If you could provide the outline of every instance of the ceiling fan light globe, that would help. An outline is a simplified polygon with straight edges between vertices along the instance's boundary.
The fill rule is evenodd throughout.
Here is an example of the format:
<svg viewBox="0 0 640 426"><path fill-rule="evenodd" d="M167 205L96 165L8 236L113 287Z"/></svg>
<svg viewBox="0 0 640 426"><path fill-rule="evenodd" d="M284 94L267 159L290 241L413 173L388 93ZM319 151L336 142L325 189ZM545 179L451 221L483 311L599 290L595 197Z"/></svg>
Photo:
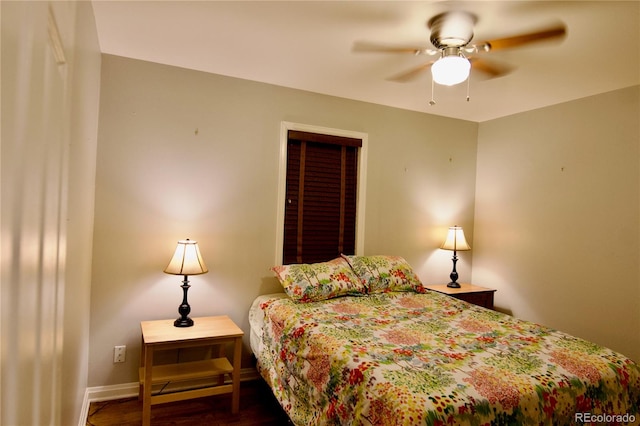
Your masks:
<svg viewBox="0 0 640 426"><path fill-rule="evenodd" d="M436 61L431 68L432 76L435 83L442 85L452 86L464 82L469 77L470 69L470 64L469 60L461 56L452 56L443 57Z"/></svg>

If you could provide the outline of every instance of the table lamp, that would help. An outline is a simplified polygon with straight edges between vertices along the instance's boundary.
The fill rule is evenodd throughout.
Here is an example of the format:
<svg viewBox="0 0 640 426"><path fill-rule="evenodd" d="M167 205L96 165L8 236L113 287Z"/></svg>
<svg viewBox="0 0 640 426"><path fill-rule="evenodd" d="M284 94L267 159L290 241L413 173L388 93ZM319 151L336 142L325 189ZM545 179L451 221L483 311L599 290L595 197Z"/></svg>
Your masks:
<svg viewBox="0 0 640 426"><path fill-rule="evenodd" d="M460 284L457 282L458 276L456 269L456 263L458 259L457 255L457 251L464 251L471 250L470 246L466 241L462 227L458 226L449 227L449 230L446 239L440 248L446 250L453 250L453 269L450 275L451 282L447 283L447 287L454 288L460 288Z"/></svg>
<svg viewBox="0 0 640 426"><path fill-rule="evenodd" d="M183 299L178 311L181 317L174 321L174 327L188 327L193 326L194 322L188 316L191 310L187 298L187 292L190 287L188 279L188 275L195 275L207 273L208 269L204 263L196 241L187 239L179 241L174 254L169 264L164 270L165 273L176 275L183 275L184 279L181 286L183 290Z"/></svg>

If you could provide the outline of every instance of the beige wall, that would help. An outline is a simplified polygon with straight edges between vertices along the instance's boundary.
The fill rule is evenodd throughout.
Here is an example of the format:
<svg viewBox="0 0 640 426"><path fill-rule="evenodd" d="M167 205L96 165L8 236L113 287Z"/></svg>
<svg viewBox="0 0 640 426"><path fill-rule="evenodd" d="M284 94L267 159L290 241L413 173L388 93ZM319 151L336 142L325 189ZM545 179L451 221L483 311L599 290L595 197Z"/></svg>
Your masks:
<svg viewBox="0 0 640 426"><path fill-rule="evenodd" d="M189 296L193 317L227 313L245 332L245 356L249 354L247 313L252 300L259 294L281 290L268 268L274 265L275 251L280 122L285 121L368 133L369 139L365 254L384 253L404 255L425 282L445 282L451 269L450 254L437 249L450 224L464 224L472 237L477 124L434 116L112 56L103 56L97 175L92 294L89 387L137 381L140 343L139 321L175 317L181 300L180 277L162 274L179 238L197 239L210 273L191 277ZM126 364L112 364L113 345L128 345ZM470 257L464 253L458 269L463 279L470 279Z"/></svg>
<svg viewBox="0 0 640 426"><path fill-rule="evenodd" d="M544 324L610 347L640 361L640 129L639 87L634 87L479 124L473 264L474 283L497 287L496 306L516 316Z"/></svg>
<svg viewBox="0 0 640 426"><path fill-rule="evenodd" d="M2 249L1 275L2 293L1 323L2 365L0 421L3 425L69 425L78 423L88 375L88 334L93 205L100 68L101 61L91 2L1 2L2 26L2 211L1 221ZM49 15L50 11L60 36L54 38L62 48L62 55L55 56L50 38Z"/></svg>

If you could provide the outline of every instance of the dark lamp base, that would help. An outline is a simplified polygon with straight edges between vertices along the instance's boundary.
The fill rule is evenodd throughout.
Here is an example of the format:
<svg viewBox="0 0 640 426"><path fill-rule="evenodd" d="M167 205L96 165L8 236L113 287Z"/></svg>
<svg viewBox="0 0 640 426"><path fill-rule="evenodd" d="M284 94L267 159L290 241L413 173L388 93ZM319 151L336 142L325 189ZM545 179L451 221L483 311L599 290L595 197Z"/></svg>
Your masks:
<svg viewBox="0 0 640 426"><path fill-rule="evenodd" d="M177 327L190 327L194 325L194 321L190 318L186 317L188 318L179 318L174 321L174 326Z"/></svg>
<svg viewBox="0 0 640 426"><path fill-rule="evenodd" d="M183 299L181 304L178 309L180 317L174 321L174 327L190 327L194 325L194 321L190 318L188 316L191 310L187 300L188 290L190 287L187 275L184 275L183 283L181 287L183 290Z"/></svg>
<svg viewBox="0 0 640 426"><path fill-rule="evenodd" d="M456 263L458 259L456 253L455 248L452 260L453 262L453 269L450 275L450 280L452 281L447 284L447 287L452 288L459 288L461 287L459 283L457 282L458 276L458 274L456 270Z"/></svg>

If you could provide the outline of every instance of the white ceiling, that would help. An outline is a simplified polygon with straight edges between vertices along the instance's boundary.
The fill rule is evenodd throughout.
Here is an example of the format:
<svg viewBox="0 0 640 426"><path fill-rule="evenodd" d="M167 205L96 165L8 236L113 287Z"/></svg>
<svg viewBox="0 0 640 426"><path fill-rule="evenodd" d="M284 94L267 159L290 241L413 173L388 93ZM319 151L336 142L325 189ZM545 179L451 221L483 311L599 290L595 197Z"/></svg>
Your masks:
<svg viewBox="0 0 640 426"><path fill-rule="evenodd" d="M479 122L634 85L640 85L640 1L470 1L466 2L430 1L93 1L101 52L122 56L411 110ZM465 10L478 15L474 42L528 32L558 21L566 23L567 35L561 42L550 42L488 53L485 58L515 67L514 71L503 77L488 80L472 72L470 83L470 102L466 101L467 84L450 87L435 86L435 106L430 106L431 92L430 72L409 83L389 82L390 77L428 61L429 57L406 54L353 53L353 45L357 40L386 44L431 47L426 21L435 14L450 10Z"/></svg>

